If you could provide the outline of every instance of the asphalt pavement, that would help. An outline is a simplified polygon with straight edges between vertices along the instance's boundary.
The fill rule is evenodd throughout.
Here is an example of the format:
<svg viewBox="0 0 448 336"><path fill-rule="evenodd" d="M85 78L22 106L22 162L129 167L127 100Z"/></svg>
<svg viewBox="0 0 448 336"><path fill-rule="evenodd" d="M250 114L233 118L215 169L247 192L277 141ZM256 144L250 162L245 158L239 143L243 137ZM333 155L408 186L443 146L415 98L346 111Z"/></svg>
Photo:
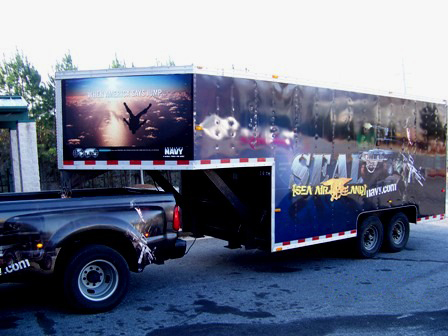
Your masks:
<svg viewBox="0 0 448 336"><path fill-rule="evenodd" d="M350 242L339 242L272 254L254 250L231 250L224 248L225 242L214 239L199 239L186 257L170 261L163 265L151 265L141 274L132 274L130 290L124 302L111 312L92 315L76 314L66 309L50 282L40 280L32 284L0 284L0 335L230 335L448 335L448 220L411 225L411 236L406 249L398 253L380 253L375 259L365 260L353 258Z"/></svg>

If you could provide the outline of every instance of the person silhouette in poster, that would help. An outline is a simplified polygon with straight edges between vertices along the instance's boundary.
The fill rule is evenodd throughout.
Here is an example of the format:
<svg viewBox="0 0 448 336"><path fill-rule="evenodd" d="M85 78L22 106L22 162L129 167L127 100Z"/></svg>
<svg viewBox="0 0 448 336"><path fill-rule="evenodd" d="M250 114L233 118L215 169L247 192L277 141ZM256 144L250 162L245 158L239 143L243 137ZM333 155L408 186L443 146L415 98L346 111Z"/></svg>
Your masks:
<svg viewBox="0 0 448 336"><path fill-rule="evenodd" d="M138 129L146 123L146 119L141 122L140 121L141 116L147 113L149 109L152 105L151 103L144 109L139 113L135 116L133 113L126 103L125 102L123 103L129 115L129 121L125 118L123 118L124 121L128 126L132 133L132 135L136 133Z"/></svg>

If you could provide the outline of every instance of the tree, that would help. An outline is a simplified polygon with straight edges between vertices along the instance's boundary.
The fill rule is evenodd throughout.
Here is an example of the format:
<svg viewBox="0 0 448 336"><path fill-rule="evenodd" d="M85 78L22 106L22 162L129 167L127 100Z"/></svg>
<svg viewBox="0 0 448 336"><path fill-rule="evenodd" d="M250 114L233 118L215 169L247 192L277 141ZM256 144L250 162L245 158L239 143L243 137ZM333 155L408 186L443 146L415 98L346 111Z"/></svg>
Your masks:
<svg viewBox="0 0 448 336"><path fill-rule="evenodd" d="M175 64L174 60L170 57L168 57L168 60L164 61L160 61L160 60L156 58L155 62L156 64L156 66L175 66Z"/></svg>
<svg viewBox="0 0 448 336"><path fill-rule="evenodd" d="M55 108L55 76L49 76L48 82L41 85L40 95L41 99L41 103L38 107L39 111L37 120L36 120L38 151L41 177L43 182L53 180L55 185L59 184L59 173L57 167L56 131ZM74 71L78 70L78 66L74 65L70 50L63 56L61 62L57 61L54 69L56 72L67 71Z"/></svg>
<svg viewBox="0 0 448 336"><path fill-rule="evenodd" d="M59 183L58 179L56 141L55 110L55 80L54 76L49 76L48 82L42 82L40 74L22 53L17 51L15 55L9 60L4 59L0 67L0 94L13 95L19 95L23 97L29 105L29 114L36 122L38 153L39 158L40 174L43 182L49 179L54 179L55 186ZM61 61L56 63L55 71L77 70L69 51L63 57ZM1 146L2 158L9 159L9 148ZM1 142L6 144L7 131L2 131L0 135ZM9 167L9 164L5 164L1 167Z"/></svg>
<svg viewBox="0 0 448 336"><path fill-rule="evenodd" d="M41 88L42 104L40 107L42 108L41 114L46 114L47 119L51 114L54 118L55 104L55 77L50 75L48 82L43 84ZM78 66L74 65L72 57L70 51L63 55L61 62L57 61L54 68L55 72L70 71L74 71L78 70Z"/></svg>
<svg viewBox="0 0 448 336"><path fill-rule="evenodd" d="M17 50L15 54L8 60L4 57L0 67L0 94L7 95L14 95L21 96L26 100L29 105L29 115L36 116L40 110L39 107L42 102L41 96L40 96L42 85L40 74L22 53ZM8 130L2 129L0 132L0 160L2 163L0 170L0 175L2 178L2 184L6 182L11 164L10 151L10 140ZM8 188L4 189L2 185L0 191L7 191Z"/></svg>
<svg viewBox="0 0 448 336"><path fill-rule="evenodd" d="M121 62L118 58L116 53L115 55L115 59L112 60L112 64L108 67L111 68L126 68L126 64L124 60Z"/></svg>
<svg viewBox="0 0 448 336"><path fill-rule="evenodd" d="M2 65L0 65L0 94L23 96L22 97L27 101L30 106L30 115L34 117L36 112L36 108L40 103L41 77L39 73L23 54L17 50L15 55L9 60L4 59Z"/></svg>
<svg viewBox="0 0 448 336"><path fill-rule="evenodd" d="M61 62L57 62L55 68L55 69L57 72L66 71L77 71L78 69L78 67L74 65L70 51L68 51L63 57Z"/></svg>

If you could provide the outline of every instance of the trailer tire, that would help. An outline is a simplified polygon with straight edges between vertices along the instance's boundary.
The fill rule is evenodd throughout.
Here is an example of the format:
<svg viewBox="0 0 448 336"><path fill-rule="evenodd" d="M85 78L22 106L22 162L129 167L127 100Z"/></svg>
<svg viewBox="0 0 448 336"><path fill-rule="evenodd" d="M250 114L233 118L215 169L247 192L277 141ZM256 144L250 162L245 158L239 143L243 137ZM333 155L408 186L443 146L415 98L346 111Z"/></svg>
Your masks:
<svg viewBox="0 0 448 336"><path fill-rule="evenodd" d="M383 241L383 237L384 231L383 226L380 220L377 216L370 216L363 220L359 226L356 243L357 253L360 258L372 258L377 254L381 247Z"/></svg>
<svg viewBox="0 0 448 336"><path fill-rule="evenodd" d="M129 283L130 274L128 265L124 258L115 250L103 245L87 245L78 250L71 256L63 274L64 295L70 305L77 310L90 313L106 311L111 309L120 303L127 292Z"/></svg>
<svg viewBox="0 0 448 336"><path fill-rule="evenodd" d="M384 245L386 250L390 252L398 252L402 250L406 245L408 241L410 232L409 220L408 220L407 216L402 213L397 213L392 217L388 223L385 228L384 239Z"/></svg>

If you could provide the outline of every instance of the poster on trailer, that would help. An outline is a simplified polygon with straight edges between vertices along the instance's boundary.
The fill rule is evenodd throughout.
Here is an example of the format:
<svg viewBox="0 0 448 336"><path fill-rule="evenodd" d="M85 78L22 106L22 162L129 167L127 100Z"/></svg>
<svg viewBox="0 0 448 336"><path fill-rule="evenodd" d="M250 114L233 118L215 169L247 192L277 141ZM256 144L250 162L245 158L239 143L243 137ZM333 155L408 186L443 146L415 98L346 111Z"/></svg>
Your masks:
<svg viewBox="0 0 448 336"><path fill-rule="evenodd" d="M66 79L62 81L63 154L63 160L81 161L86 160L191 160L193 155L192 94L192 75L152 75L150 76L131 76L100 78Z"/></svg>

